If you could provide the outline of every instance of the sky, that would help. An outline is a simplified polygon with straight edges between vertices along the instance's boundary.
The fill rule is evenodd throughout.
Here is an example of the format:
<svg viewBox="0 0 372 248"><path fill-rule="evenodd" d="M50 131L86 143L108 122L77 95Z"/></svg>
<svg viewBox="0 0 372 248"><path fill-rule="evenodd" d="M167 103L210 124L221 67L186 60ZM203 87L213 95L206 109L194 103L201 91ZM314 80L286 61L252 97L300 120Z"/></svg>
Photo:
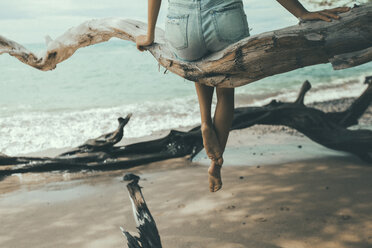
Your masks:
<svg viewBox="0 0 372 248"><path fill-rule="evenodd" d="M135 19L143 21L147 20L147 0L45 0L0 0L0 35L4 36L21 44L34 43L43 43L45 35L50 35L53 39L62 34L71 27L76 26L85 21L96 18L115 17ZM254 34L296 24L297 20L274 0L243 0L248 20L251 30L251 34ZM158 22L158 26L164 27L164 23L168 2L167 0L163 0Z"/></svg>

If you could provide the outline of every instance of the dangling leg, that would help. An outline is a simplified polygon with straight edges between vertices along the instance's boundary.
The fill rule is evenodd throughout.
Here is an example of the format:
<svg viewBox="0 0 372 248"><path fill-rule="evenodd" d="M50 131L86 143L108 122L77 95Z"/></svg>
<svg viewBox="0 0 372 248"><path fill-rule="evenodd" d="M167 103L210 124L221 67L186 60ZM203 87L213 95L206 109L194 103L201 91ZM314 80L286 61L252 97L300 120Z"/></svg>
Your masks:
<svg viewBox="0 0 372 248"><path fill-rule="evenodd" d="M201 119L201 128L203 140L204 147L208 156L212 160L218 160L222 157L222 153L216 133L213 124L211 116L211 108L212 100L214 89L214 87L203 85L204 84L195 83L196 90L197 92L200 109Z"/></svg>
<svg viewBox="0 0 372 248"><path fill-rule="evenodd" d="M232 123L234 114L234 88L216 88L217 98L217 105L215 110L214 121L214 125L221 149L222 149L222 153L224 152Z"/></svg>
<svg viewBox="0 0 372 248"><path fill-rule="evenodd" d="M224 152L227 141L233 118L234 110L234 88L216 88L217 98L217 104L214 117L214 126L222 154ZM221 163L216 163L215 161L211 161L211 164L208 170L209 178L210 189L213 193L218 190L222 187L221 168L223 161L221 158Z"/></svg>

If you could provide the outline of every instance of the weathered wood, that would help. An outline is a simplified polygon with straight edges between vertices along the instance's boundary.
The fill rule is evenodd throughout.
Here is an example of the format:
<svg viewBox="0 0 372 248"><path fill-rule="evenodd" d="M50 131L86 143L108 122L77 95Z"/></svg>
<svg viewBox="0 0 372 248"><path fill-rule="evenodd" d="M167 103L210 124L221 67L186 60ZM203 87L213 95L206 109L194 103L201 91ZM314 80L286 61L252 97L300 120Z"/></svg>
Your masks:
<svg viewBox="0 0 372 248"><path fill-rule="evenodd" d="M0 176L7 176L15 173L42 172L60 170L76 171L83 170L112 170L123 169L143 164L172 158L188 156L191 158L196 155L199 151L203 149L203 143L199 126L187 132L183 132L172 130L165 138L118 147L113 147L105 151L100 152L76 153L70 156L51 158L15 157L0 157Z"/></svg>
<svg viewBox="0 0 372 248"><path fill-rule="evenodd" d="M345 111L333 113L325 113L317 109L304 106L301 101L292 103L278 102L274 100L266 106L255 108L242 108L236 109L233 124L233 129L240 129L249 127L256 124L273 125L282 125L290 127L302 133L312 140L326 147L336 150L349 152L359 157L367 162L372 163L372 130L350 130L346 127L357 124L360 117L372 102L372 86L370 77L367 77L365 82L368 83L368 87L358 99ZM302 99L309 87L305 85L309 82L305 82L298 99Z"/></svg>
<svg viewBox="0 0 372 248"><path fill-rule="evenodd" d="M333 68L337 70L344 69L360 65L368 62L371 61L372 55L372 47L369 47L369 48L354 52L337 55L330 59L330 61L332 64Z"/></svg>
<svg viewBox="0 0 372 248"><path fill-rule="evenodd" d="M350 12L340 14L341 19L330 22L318 21L312 21L246 38L232 45L221 51L194 62L186 62L177 59L170 50L164 40L164 33L161 29L157 29L155 43L147 48L163 67L189 80L220 87L236 87L256 81L265 77L289 71L306 66L329 62L333 63L335 69L341 69L358 65L372 60L371 48L372 44L372 3L353 8ZM43 56L39 57L17 43L0 36L0 54L7 53L24 63L41 70L50 70L55 68L57 64L67 59L79 48L107 41L113 37L134 41L136 36L146 33L147 24L141 22L114 18L92 20L70 29L55 40L47 39L47 48Z"/></svg>
<svg viewBox="0 0 372 248"><path fill-rule="evenodd" d="M162 248L160 237L156 225L155 221L152 216L148 208L142 193L141 188L138 184L140 178L136 175L132 174L126 174L122 180L131 182L127 184L127 187L132 204L133 211L139 233L139 237L135 237L121 227L123 233L127 239L128 243L128 248Z"/></svg>
<svg viewBox="0 0 372 248"><path fill-rule="evenodd" d="M369 86L345 111L325 113L317 109L305 106L303 102L306 93L310 90L311 86L309 82L305 81L296 100L292 103L288 102L278 102L274 100L262 107L244 107L235 109L232 130L247 128L256 124L271 125L284 125L297 130L316 142L331 149L349 152L372 164L372 130L350 130L346 128L358 123L358 120L371 104L372 100L372 77L366 77L365 83ZM0 157L0 176L6 176L14 173L39 172L58 170L67 170L71 171L84 170L110 170L123 169L134 166L167 159L187 156L191 158L204 148L200 130L200 125L186 132L171 130L167 136L159 139L122 146L98 146L90 151L75 149L76 153L52 158L9 157L3 154ZM111 134L120 134L123 125L119 125L118 129ZM117 137L114 135L108 135L108 137Z"/></svg>
<svg viewBox="0 0 372 248"><path fill-rule="evenodd" d="M334 112L326 113L331 120L346 128L358 124L358 120L365 112L372 102L372 76L368 76L370 77L366 77L364 83L368 85L367 89L363 92L361 96L356 99L351 105L351 106L344 111L340 112Z"/></svg>
<svg viewBox="0 0 372 248"><path fill-rule="evenodd" d="M124 134L124 128L131 118L132 114L130 112L125 118L119 117L118 119L119 125L117 129L113 132L108 133L100 136L94 139L87 140L84 144L70 151L63 153L58 156L60 158L65 158L63 157L71 158L76 154L81 154L97 152L97 151L102 152L109 150L117 143L121 140ZM73 157L77 159L82 158L82 156L77 155Z"/></svg>

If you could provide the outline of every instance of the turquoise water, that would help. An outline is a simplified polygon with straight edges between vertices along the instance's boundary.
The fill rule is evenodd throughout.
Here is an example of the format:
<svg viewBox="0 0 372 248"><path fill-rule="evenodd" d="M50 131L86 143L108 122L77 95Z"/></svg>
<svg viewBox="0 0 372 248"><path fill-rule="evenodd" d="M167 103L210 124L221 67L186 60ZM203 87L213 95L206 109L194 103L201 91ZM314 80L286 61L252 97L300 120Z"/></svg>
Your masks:
<svg viewBox="0 0 372 248"><path fill-rule="evenodd" d="M193 126L199 124L199 109L193 83L170 73L164 74L164 69L159 67L156 61L148 52L142 53L138 52L133 43L119 40L112 41L78 50L70 59L59 64L55 70L46 72L36 70L21 63L14 58L7 55L0 55L0 152L10 155L22 154L56 148L76 146L89 139L115 129L117 125L116 119L131 112L133 116L125 130L125 136L129 138L145 136L157 131ZM236 89L237 106L248 105L259 105L269 102L272 97L283 100L294 100L302 82L307 79L313 84L313 89L306 98L307 102L326 100L359 95L365 87L361 83L365 76L372 74L372 62L358 67L334 72L330 65L318 65L267 78ZM271 29L293 24L293 18L283 10L275 17L279 19L267 19L265 13L276 8L263 1L255 1L255 5L246 10L253 34ZM27 48L35 52L41 52L46 46L42 44L25 44Z"/></svg>
<svg viewBox="0 0 372 248"><path fill-rule="evenodd" d="M1 95L0 106L9 109L10 113L25 108L34 110L51 111L69 109L82 109L114 106L136 102L140 99L152 101L164 100L172 97L190 95L193 91L192 85L180 78L169 74L158 73L157 61L146 53L139 53L135 48L134 44L124 41L113 41L109 43L105 43L78 50L76 54L66 61L59 64L55 70L46 72L36 70L21 63L17 60L6 55L0 57L0 64L2 68L0 78ZM44 50L44 45L29 45L25 46L32 51L40 51Z"/></svg>

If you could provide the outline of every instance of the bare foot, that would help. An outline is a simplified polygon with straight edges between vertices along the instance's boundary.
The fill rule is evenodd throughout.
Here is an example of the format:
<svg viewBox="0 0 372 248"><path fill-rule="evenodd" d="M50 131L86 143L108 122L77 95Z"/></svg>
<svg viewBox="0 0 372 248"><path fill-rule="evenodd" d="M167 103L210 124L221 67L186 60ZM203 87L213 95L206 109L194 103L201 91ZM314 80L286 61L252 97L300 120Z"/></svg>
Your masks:
<svg viewBox="0 0 372 248"><path fill-rule="evenodd" d="M222 157L222 153L219 142L218 140L215 132L213 126L207 125L209 124L202 123L201 128L201 130L203 138L203 144L207 154L209 158L213 161L214 161L220 165L222 165L223 161Z"/></svg>
<svg viewBox="0 0 372 248"><path fill-rule="evenodd" d="M221 170L221 165L217 164L216 162L212 161L210 166L208 170L209 176L209 187L211 192L215 192L222 188Z"/></svg>

